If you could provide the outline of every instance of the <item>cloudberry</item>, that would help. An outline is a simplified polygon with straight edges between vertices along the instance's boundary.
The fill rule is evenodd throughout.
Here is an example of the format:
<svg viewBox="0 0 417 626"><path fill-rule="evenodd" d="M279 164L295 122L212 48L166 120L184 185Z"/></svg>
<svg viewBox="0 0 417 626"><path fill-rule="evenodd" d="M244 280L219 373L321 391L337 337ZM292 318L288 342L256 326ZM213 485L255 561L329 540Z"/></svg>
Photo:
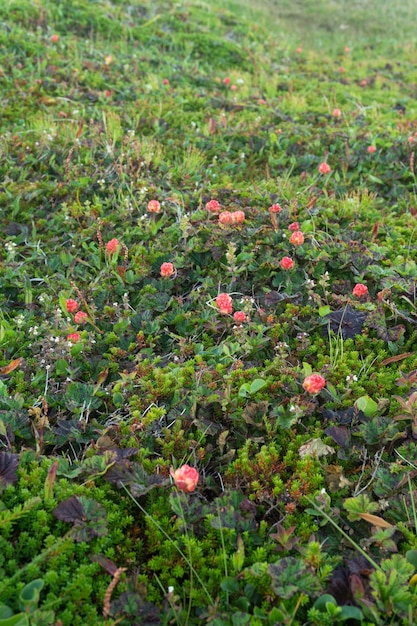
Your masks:
<svg viewBox="0 0 417 626"><path fill-rule="evenodd" d="M304 379L303 386L306 391L311 394L316 394L320 392L326 384L325 378L318 374L311 374Z"/></svg>
<svg viewBox="0 0 417 626"><path fill-rule="evenodd" d="M74 313L78 310L79 306L78 302L76 300L72 299L67 299L66 302L66 309L68 313Z"/></svg>
<svg viewBox="0 0 417 626"><path fill-rule="evenodd" d="M233 309L233 301L230 295L226 293L220 293L216 298L216 305L221 313L226 314L231 314Z"/></svg>

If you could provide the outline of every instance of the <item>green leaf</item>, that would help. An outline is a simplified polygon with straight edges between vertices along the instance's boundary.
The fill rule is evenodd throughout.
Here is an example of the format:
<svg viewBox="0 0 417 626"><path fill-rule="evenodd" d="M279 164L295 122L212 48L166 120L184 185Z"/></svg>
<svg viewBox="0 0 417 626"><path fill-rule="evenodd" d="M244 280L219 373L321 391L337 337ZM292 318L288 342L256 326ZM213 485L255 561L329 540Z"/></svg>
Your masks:
<svg viewBox="0 0 417 626"><path fill-rule="evenodd" d="M222 581L220 585L223 591L225 591L229 593L237 593L239 590L239 585L237 579L233 577L225 577Z"/></svg>
<svg viewBox="0 0 417 626"><path fill-rule="evenodd" d="M380 184L384 184L384 181L377 177L371 174L368 174L368 179L373 182Z"/></svg>
<svg viewBox="0 0 417 626"><path fill-rule="evenodd" d="M262 379L256 379L254 380L253 380L250 386L249 391L251 395L256 393L266 385L266 382Z"/></svg>
<svg viewBox="0 0 417 626"><path fill-rule="evenodd" d="M131 284L133 284L135 280L135 275L133 271L131 270L127 270L125 275L125 279L126 283Z"/></svg>
<svg viewBox="0 0 417 626"><path fill-rule="evenodd" d="M362 411L366 417L373 417L378 411L378 405L370 396L366 395L362 396L356 400L355 405L358 409Z"/></svg>
<svg viewBox="0 0 417 626"><path fill-rule="evenodd" d="M284 557L275 563L268 565L267 571L271 577L271 586L276 595L281 598L288 599L292 597L297 593L302 592L311 596L318 594L321 590L321 585L318 579L312 571L306 566L301 558L289 557Z"/></svg>
<svg viewBox="0 0 417 626"><path fill-rule="evenodd" d="M84 346L82 341L79 341L71 347L71 356L74 357L78 356L82 351Z"/></svg>
<svg viewBox="0 0 417 626"><path fill-rule="evenodd" d="M119 392L115 392L113 395L113 402L116 407L120 407L123 406L124 403L124 399L123 395Z"/></svg>
<svg viewBox="0 0 417 626"><path fill-rule="evenodd" d="M343 504L343 508L348 511L348 519L351 521L357 521L362 519L359 513L374 513L378 511L379 505L376 503L371 501L369 497L365 494L360 494L360 495L346 499Z"/></svg>
<svg viewBox="0 0 417 626"><path fill-rule="evenodd" d="M333 398L338 399L338 394L336 389L335 386L331 383L327 381L326 384L326 388L330 393L333 397Z"/></svg>
<svg viewBox="0 0 417 626"><path fill-rule="evenodd" d="M22 590L19 596L19 606L20 610L28 612L32 612L36 607L39 601L40 593L44 585L44 581L41 579L35 579L26 585Z"/></svg>
<svg viewBox="0 0 417 626"><path fill-rule="evenodd" d="M406 558L408 562L412 564L415 568L416 571L417 569L417 550L408 550L406 553Z"/></svg>
<svg viewBox="0 0 417 626"><path fill-rule="evenodd" d="M55 364L55 373L59 376L66 376L68 372L69 366L68 362L64 359L58 359Z"/></svg>
<svg viewBox="0 0 417 626"><path fill-rule="evenodd" d="M7 430L5 425L2 419L0 419L0 436L7 438Z"/></svg>
<svg viewBox="0 0 417 626"><path fill-rule="evenodd" d="M238 573L242 570L245 558L245 548L243 540L240 533L237 538L237 550L233 555L232 553L231 559L234 570Z"/></svg>
<svg viewBox="0 0 417 626"><path fill-rule="evenodd" d="M241 397L245 398L249 396L250 383L243 383L239 389L238 396Z"/></svg>
<svg viewBox="0 0 417 626"><path fill-rule="evenodd" d="M323 594L316 600L313 606L317 609L323 612L326 610L326 606L328 603L332 604L337 605L337 603L335 599L332 595L328 594Z"/></svg>
<svg viewBox="0 0 417 626"><path fill-rule="evenodd" d="M312 368L310 364L306 362L303 362L303 371L304 377L306 377L312 374Z"/></svg>
<svg viewBox="0 0 417 626"><path fill-rule="evenodd" d="M338 619L342 621L353 619L353 620L357 620L362 622L364 618L362 611L358 607L347 605L345 605L340 608L342 609Z"/></svg>
<svg viewBox="0 0 417 626"><path fill-rule="evenodd" d="M0 622L1 624L1 620L11 617L13 614L13 612L11 608L7 606L2 604L1 606L0 604Z"/></svg>
<svg viewBox="0 0 417 626"><path fill-rule="evenodd" d="M67 408L72 411L79 409L93 409L97 408L102 404L102 400L94 395L94 386L90 384L86 384L79 382L71 382L68 386L64 397Z"/></svg>
<svg viewBox="0 0 417 626"><path fill-rule="evenodd" d="M331 309L330 306L326 305L324 306L319 307L319 316L322 317L323 317L330 314L331 313Z"/></svg>
<svg viewBox="0 0 417 626"><path fill-rule="evenodd" d="M0 626L29 626L29 620L27 615L22 613L13 616L5 619L0 619Z"/></svg>

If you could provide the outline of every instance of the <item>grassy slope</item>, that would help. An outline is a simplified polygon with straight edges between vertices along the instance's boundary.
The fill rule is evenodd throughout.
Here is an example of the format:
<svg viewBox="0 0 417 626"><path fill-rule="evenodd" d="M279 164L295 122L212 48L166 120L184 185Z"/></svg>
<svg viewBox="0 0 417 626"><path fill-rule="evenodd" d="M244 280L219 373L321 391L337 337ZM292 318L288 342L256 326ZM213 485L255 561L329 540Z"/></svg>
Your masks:
<svg viewBox="0 0 417 626"><path fill-rule="evenodd" d="M407 422L392 420L401 411L394 394L405 400L415 388L416 286L414 135L416 131L414 3L358 6L342 2L230 3L230 10L212 3L140 2L29 2L13 0L0 7L1 84L0 225L3 238L0 280L0 363L1 475L8 486L1 499L9 510L29 502L32 510L15 525L2 525L0 599L17 611L20 587L38 577L46 581L42 597L43 623L99 624L110 572L88 558L89 550L127 568L116 593L111 615L133 625L139 612L168 623L229 623L280 623L298 613L299 623L325 624L323 615L306 614L316 597L328 589L343 603L356 599L370 623L397 623L416 608L407 584L414 570L404 559L392 565L386 558L393 546L403 555L416 544L409 513L414 493L407 479L408 465L417 455L408 427L416 410L410 403ZM346 504L356 539L399 575L398 589L384 597L385 580L369 589L367 574L353 564L351 547L340 543L340 534L306 511L309 498L325 487L331 492L332 506L340 509L363 489L362 498ZM64 535L69 525L52 514L56 505L75 495L92 498L107 509L108 533L89 544L66 542L36 563L32 560ZM199 468L199 496L182 499L191 539L183 538L178 498L170 494L169 467L187 462ZM244 226L223 228L203 207L213 197L226 209L246 211ZM235 310L244 309L249 321L241 326L217 311L213 299L222 291L233 293ZM359 602L360 592L346 585L339 595L333 569L339 556L349 577L355 570L369 606ZM363 512L384 516L402 532L371 535ZM328 388L312 398L301 385L310 369L325 376ZM90 319L84 327L66 312L65 299L74 297ZM116 479L125 481L160 528L113 485ZM297 249L290 244L288 226L297 219L307 241ZM294 526L295 548L277 552L285 531ZM369 286L369 297L360 301L350 293L358 281ZM162 262L172 262L177 272L173 279L159 277ZM132 467L114 453L127 447L136 450ZM116 257L106 254L105 244L115 236L122 244ZM295 270L285 273L278 264L283 255L295 258ZM299 454L315 439L322 457ZM147 202L161 200L161 215L147 215ZM109 483L100 478L112 464L119 473ZM333 173L321 177L317 166L326 159ZM267 208L276 201L283 209L272 219ZM56 480L46 473L56 458L59 464ZM292 591L286 585L298 576L304 583ZM71 346L66 337L78 331L82 339ZM324 314L335 310L329 335ZM164 596L161 587L174 586L176 595ZM337 315L351 305L349 320ZM287 556L276 571L268 566ZM92 510L91 527L102 513Z"/></svg>

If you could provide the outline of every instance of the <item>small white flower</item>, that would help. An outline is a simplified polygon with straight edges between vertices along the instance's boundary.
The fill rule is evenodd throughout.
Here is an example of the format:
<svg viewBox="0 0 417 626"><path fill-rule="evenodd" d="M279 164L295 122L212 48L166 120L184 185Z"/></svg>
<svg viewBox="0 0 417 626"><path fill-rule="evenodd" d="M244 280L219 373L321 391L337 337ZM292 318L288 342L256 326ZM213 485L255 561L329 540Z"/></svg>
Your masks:
<svg viewBox="0 0 417 626"><path fill-rule="evenodd" d="M11 241L7 241L4 245L5 248L7 252L11 253L15 251L16 245L16 243Z"/></svg>
<svg viewBox="0 0 417 626"><path fill-rule="evenodd" d="M15 318L15 322L18 327L21 327L23 324L25 320L24 316L20 314Z"/></svg>

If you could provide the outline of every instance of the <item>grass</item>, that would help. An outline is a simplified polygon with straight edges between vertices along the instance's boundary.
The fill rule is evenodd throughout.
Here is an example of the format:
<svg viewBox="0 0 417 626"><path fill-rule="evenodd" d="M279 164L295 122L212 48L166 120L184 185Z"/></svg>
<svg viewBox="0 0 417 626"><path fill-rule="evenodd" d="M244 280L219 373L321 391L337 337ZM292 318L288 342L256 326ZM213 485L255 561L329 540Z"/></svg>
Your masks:
<svg viewBox="0 0 417 626"><path fill-rule="evenodd" d="M57 626L152 624L272 625L279 624L412 624L417 620L414 395L417 391L416 320L416 85L414 24L417 10L413 2L258 2L113 2L9 0L1 5L0 236L0 623Z"/></svg>

